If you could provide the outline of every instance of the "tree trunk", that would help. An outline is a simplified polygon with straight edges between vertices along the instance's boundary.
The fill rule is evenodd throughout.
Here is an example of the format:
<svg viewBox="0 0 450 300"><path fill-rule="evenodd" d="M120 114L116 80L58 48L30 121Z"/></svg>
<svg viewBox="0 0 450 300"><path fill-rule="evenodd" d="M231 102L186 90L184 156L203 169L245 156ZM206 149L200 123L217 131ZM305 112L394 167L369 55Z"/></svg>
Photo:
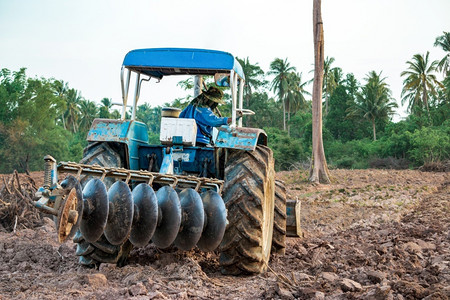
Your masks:
<svg viewBox="0 0 450 300"><path fill-rule="evenodd" d="M283 107L283 130L286 131L286 105L284 100L283 98L285 97L280 98L282 99Z"/></svg>
<svg viewBox="0 0 450 300"><path fill-rule="evenodd" d="M428 97L427 92L426 83L424 80L423 85L423 94L422 99L423 103L425 106L427 111L428 123L431 126L432 123L429 109L428 102Z"/></svg>
<svg viewBox="0 0 450 300"><path fill-rule="evenodd" d="M376 127L375 120L373 117L372 119L373 135L373 140L376 141Z"/></svg>
<svg viewBox="0 0 450 300"><path fill-rule="evenodd" d="M289 138L290 135L290 103L288 100L287 105L287 132Z"/></svg>
<svg viewBox="0 0 450 300"><path fill-rule="evenodd" d="M321 12L321 0L314 0L313 5L313 20L314 40L315 62L314 82L313 86L312 103L312 154L309 181L315 183L330 183L330 177L327 165L323 146L322 129L322 91L323 79L324 57L324 43L323 26Z"/></svg>
<svg viewBox="0 0 450 300"><path fill-rule="evenodd" d="M64 116L64 113L62 113L61 118L62 116L63 127L66 131L67 130Z"/></svg>
<svg viewBox="0 0 450 300"><path fill-rule="evenodd" d="M423 103L425 106L427 110L427 111L429 115L429 109L428 105L427 92L426 84L427 83L423 82L423 98L422 96Z"/></svg>

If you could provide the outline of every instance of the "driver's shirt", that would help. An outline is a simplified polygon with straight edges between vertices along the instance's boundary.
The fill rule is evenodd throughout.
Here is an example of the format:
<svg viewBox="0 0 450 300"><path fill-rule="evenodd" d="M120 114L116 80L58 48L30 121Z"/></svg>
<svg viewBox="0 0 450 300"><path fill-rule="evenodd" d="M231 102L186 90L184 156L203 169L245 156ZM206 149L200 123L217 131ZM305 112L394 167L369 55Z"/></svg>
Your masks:
<svg viewBox="0 0 450 300"><path fill-rule="evenodd" d="M197 136L196 141L201 143L208 144L211 142L212 133L213 127L218 127L222 125L227 125L228 117L217 117L212 111L209 107L200 107L189 104L180 114L179 118L184 118L195 119L197 126Z"/></svg>

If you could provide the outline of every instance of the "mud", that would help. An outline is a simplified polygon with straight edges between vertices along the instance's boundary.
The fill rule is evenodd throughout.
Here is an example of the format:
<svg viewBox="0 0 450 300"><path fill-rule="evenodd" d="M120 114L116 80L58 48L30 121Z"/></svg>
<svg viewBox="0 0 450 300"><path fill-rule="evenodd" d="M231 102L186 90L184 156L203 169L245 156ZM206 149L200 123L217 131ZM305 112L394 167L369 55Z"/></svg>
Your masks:
<svg viewBox="0 0 450 300"><path fill-rule="evenodd" d="M34 228L17 227L15 232L0 227L0 299L177 299L424 299L449 299L450 292L450 173L386 170L331 170L334 184L314 186L306 183L306 172L283 172L276 175L288 184L288 197L302 199L302 216L303 238L288 238L286 256L273 256L266 274L234 277L220 275L217 253L205 253L197 250L184 252L174 249L162 251L151 245L133 250L126 266L121 268L108 264L101 265L99 269L88 269L78 265L75 255L75 245L71 242L57 244L53 220L45 218ZM43 176L39 173L32 174L38 186Z"/></svg>

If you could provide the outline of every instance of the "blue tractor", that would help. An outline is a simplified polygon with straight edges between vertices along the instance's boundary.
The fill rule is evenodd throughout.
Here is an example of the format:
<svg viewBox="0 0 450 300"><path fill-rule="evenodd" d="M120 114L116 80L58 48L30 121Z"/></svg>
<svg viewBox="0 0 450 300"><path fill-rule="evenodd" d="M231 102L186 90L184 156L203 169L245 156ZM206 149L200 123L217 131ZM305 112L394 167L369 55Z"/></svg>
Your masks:
<svg viewBox="0 0 450 300"><path fill-rule="evenodd" d="M271 252L284 253L286 230L286 190L282 183L275 180L273 151L267 147L267 135L262 129L243 128L240 116L254 113L243 108L243 90L245 79L241 65L230 53L202 49L156 48L133 50L126 54L121 70L122 104L122 116L121 120L95 119L87 136L88 144L80 163L64 162L57 163L50 155L45 157L45 184L38 192L39 199L34 205L54 216L60 242L72 237L77 244L76 254L83 265L98 266L101 262L123 264L132 248L145 246L150 242L163 249L173 245L185 251L197 247L204 251L219 250L221 270L225 274L258 273L266 270ZM162 112L160 137L161 145L148 145L148 127L135 119L141 86L144 81L159 81L170 75L214 76L216 85L231 88L232 111L230 124L215 128L211 137L211 145L201 147L196 144L197 126L195 119L178 118L179 110L165 107ZM131 120L126 120L126 112L129 102L130 78L135 75L135 86L131 106ZM73 173L62 181L58 184L58 173ZM287 212L299 219L299 212L296 208L294 213Z"/></svg>

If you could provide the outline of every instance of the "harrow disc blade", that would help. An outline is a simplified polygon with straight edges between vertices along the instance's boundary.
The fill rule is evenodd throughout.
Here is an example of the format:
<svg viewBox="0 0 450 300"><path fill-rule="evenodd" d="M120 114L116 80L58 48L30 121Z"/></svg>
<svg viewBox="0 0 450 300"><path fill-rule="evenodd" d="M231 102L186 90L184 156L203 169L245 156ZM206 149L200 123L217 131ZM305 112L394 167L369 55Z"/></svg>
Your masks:
<svg viewBox="0 0 450 300"><path fill-rule="evenodd" d="M65 197L59 208L56 223L58 238L59 242L64 242L68 239L73 237L79 228L82 217L83 209L83 201L81 187L78 180L72 175L68 175L61 183L61 186L66 190L70 190L69 194Z"/></svg>
<svg viewBox="0 0 450 300"><path fill-rule="evenodd" d="M174 243L176 247L182 250L189 250L195 247L200 238L202 234L204 222L204 210L202 200L200 196L196 191L191 188L187 188L182 191L179 195L182 211L182 221L180 230L178 234Z"/></svg>
<svg viewBox="0 0 450 300"><path fill-rule="evenodd" d="M132 193L134 205L134 218L130 236L129 239L133 246L142 247L148 244L154 234L158 220L158 201L154 191L148 184L142 183L133 189Z"/></svg>
<svg viewBox="0 0 450 300"><path fill-rule="evenodd" d="M92 243L98 240L102 234L107 222L108 214L109 211L108 196L104 183L95 177L88 182L83 190L83 196L84 206L82 219L80 223L80 231L86 241Z"/></svg>
<svg viewBox="0 0 450 300"><path fill-rule="evenodd" d="M104 232L106 238L112 245L119 245L126 241L130 233L133 219L134 208L133 203L132 194L128 186L129 185L122 181L116 181L110 188L108 192L109 206L109 213L107 223Z"/></svg>
<svg viewBox="0 0 450 300"><path fill-rule="evenodd" d="M224 202L222 198L217 192L209 190L205 192L201 195L205 212L206 224L201 237L197 245L200 250L205 251L212 251L218 247L223 238L225 231L227 223L227 211Z"/></svg>
<svg viewBox="0 0 450 300"><path fill-rule="evenodd" d="M159 211L161 214L161 220L156 229L152 239L153 243L159 248L166 248L170 246L176 238L177 234L178 234L181 222L181 207L179 198L177 194L173 188L169 186L164 186L157 191L156 195L158 202Z"/></svg>

